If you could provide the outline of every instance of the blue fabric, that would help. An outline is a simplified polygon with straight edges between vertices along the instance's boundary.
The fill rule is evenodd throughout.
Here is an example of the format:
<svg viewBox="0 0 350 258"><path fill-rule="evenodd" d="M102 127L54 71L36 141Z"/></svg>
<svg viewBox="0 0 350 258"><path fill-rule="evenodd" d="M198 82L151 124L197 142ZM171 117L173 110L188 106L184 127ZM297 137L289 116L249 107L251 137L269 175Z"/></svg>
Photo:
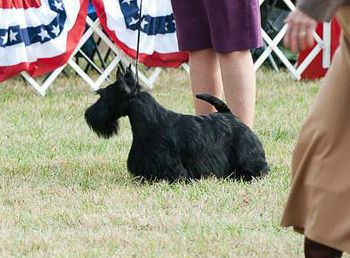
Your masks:
<svg viewBox="0 0 350 258"><path fill-rule="evenodd" d="M95 13L96 12L91 1L92 0L89 0L88 13L88 14Z"/></svg>

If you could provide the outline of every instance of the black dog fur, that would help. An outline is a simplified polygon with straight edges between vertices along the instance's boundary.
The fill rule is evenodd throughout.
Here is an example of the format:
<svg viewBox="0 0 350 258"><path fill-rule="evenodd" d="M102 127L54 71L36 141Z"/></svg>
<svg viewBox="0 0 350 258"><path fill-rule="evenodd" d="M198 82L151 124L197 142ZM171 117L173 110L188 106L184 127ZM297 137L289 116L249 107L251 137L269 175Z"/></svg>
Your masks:
<svg viewBox="0 0 350 258"><path fill-rule="evenodd" d="M230 111L224 102L212 96L204 94L197 95L198 98L208 102L214 106L218 112L209 115L201 116L183 115L168 110L163 107L147 92L143 90L135 79L130 67L124 73L118 69L116 82L103 89L97 91L101 98L85 111L85 119L92 130L100 137L109 138L118 133L118 119L123 116L128 116L130 121L133 135L133 140L127 163L129 171L135 176L148 180L154 180L165 179L171 181L183 179L197 179L213 175L222 178L230 178L248 180L262 176L268 173L268 164L265 159L265 154L261 143L256 135L234 115Z"/></svg>

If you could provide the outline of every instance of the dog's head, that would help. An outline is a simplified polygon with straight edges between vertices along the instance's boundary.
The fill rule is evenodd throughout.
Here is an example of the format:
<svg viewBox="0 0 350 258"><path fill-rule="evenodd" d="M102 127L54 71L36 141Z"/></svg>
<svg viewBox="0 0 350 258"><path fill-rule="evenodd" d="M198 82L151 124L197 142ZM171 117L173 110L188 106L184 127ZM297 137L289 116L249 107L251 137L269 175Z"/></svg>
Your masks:
<svg viewBox="0 0 350 258"><path fill-rule="evenodd" d="M109 138L118 132L118 120L119 118L128 114L129 103L131 99L138 95L141 89L140 85L136 83L135 78L130 65L125 72L118 68L116 81L105 88L97 90L96 93L101 97L85 111L85 120L92 130L100 137Z"/></svg>

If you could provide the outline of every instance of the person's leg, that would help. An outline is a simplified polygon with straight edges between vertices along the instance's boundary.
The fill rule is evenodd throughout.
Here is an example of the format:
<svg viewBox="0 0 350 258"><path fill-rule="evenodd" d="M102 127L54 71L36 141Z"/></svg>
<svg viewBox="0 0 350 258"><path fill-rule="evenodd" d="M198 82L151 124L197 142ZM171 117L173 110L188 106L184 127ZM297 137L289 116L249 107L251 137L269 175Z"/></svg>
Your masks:
<svg viewBox="0 0 350 258"><path fill-rule="evenodd" d="M305 238L304 244L304 248L305 258L339 258L342 256L342 252L338 250L319 243L313 241L307 238Z"/></svg>
<svg viewBox="0 0 350 258"><path fill-rule="evenodd" d="M217 54L210 48L206 49L195 51L190 52L190 74L196 114L201 115L212 113L216 111L213 106L201 100L196 99L195 95L203 93L212 95L221 99L223 90L219 63L218 61Z"/></svg>
<svg viewBox="0 0 350 258"><path fill-rule="evenodd" d="M241 121L250 127L253 127L255 108L256 84L256 77L252 58L249 50L245 50L241 51L237 51L228 53L222 53L218 54L221 70L225 97L229 107L234 114L241 119Z"/></svg>

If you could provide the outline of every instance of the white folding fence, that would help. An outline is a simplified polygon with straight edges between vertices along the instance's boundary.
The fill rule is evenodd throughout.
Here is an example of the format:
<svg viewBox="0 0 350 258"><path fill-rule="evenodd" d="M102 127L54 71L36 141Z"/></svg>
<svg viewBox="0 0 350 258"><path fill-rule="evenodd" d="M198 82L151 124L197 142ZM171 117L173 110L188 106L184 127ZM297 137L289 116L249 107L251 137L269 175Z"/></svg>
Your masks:
<svg viewBox="0 0 350 258"><path fill-rule="evenodd" d="M278 46L278 44L282 41L285 34L287 30L287 26L286 24L272 40L266 32L262 29L263 38L267 45L266 49L264 51L256 61L254 65L257 71L273 51L285 66L293 77L294 78L299 80L301 77L301 75L310 64L313 61L320 51L323 51L323 67L327 69L330 65L330 43L331 45L330 39L331 35L330 30L330 23L323 23L323 39L314 31L314 38L317 44L315 46L308 55L299 66L292 64L287 58ZM291 0L282 0L291 11L295 10L295 6ZM267 0L259 0L260 6Z"/></svg>
<svg viewBox="0 0 350 258"><path fill-rule="evenodd" d="M93 90L97 90L104 82L109 80L109 76L120 62L126 65L133 64L133 60L124 54L109 38L103 31L100 22L98 18L94 21L87 17L87 23L88 27L68 62L55 70L44 80L40 81L33 78L26 72L21 73L24 78L29 84L33 86L36 91L44 97L49 87L53 84L55 80L63 71L66 66L70 66ZM254 64L255 70L258 70L266 60L270 57L273 52L289 71L293 78L299 80L303 72L314 59L320 51L323 51L323 67L328 68L330 64L330 23L324 23L323 28L323 39L314 31L314 37L317 44L299 66L292 64L278 46L283 39L287 29L286 24L277 35L273 39L262 29L263 38L266 44L266 47ZM103 70L94 65L94 61L89 59L81 49L88 39L93 35L98 36L105 45L113 52L113 58ZM99 77L94 79L79 66L74 60L76 54L83 56L93 66L99 71ZM139 77L143 84L150 88L152 88L156 80L159 76L162 70L161 68L153 68L150 73L139 72ZM291 0L283 0L290 10L294 10L295 6ZM186 71L189 71L187 64L185 64L181 67ZM261 6L266 0L259 0Z"/></svg>

